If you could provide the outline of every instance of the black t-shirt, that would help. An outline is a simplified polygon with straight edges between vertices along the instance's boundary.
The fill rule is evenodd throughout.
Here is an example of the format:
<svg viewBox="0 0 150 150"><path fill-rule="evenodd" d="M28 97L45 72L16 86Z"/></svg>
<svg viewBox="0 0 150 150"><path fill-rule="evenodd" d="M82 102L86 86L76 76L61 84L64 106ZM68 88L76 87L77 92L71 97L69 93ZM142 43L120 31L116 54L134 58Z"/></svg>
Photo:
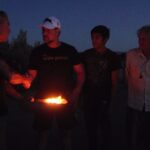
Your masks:
<svg viewBox="0 0 150 150"><path fill-rule="evenodd" d="M77 52L75 48L65 43L61 43L60 47L54 48L50 48L45 44L42 45L34 49L32 53L30 58L29 69L32 69L37 70L37 76L35 80L36 96L36 97L41 98L47 97L51 95L57 94L58 95L64 95L69 93L73 87L74 86L74 82L76 77L73 71L73 66L80 63L79 57Z"/></svg>
<svg viewBox="0 0 150 150"><path fill-rule="evenodd" d="M114 52L108 49L107 48L106 54L105 52L102 56L100 53L96 52L96 50L92 48L85 51L81 54L83 62L85 66L86 76L86 78L84 86L84 94L86 94L89 98L92 96L102 100L108 100L109 102L111 91L111 75L112 71L120 69L121 65L120 64L120 60L117 54Z"/></svg>
<svg viewBox="0 0 150 150"><path fill-rule="evenodd" d="M1 67L0 72L0 115L4 115L7 114L7 107L5 102L6 96L4 89L4 83L7 78L6 72L5 74L4 71L5 73L5 68L2 67L4 66L0 66ZM6 62L6 63L8 62L8 58L6 57L5 53L9 51L9 45L6 41L6 43L0 43L0 62L1 60Z"/></svg>

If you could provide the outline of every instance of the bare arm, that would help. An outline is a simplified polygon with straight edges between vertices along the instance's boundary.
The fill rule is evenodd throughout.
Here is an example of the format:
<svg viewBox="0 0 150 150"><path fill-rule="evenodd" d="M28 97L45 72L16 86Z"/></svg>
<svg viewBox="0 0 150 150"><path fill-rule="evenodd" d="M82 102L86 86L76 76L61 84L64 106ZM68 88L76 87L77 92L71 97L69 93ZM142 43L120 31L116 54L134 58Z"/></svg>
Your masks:
<svg viewBox="0 0 150 150"><path fill-rule="evenodd" d="M77 76L76 86L75 87L72 94L73 98L73 100L77 101L78 98L80 93L85 79L85 75L84 68L82 64L79 64L74 66L74 70Z"/></svg>
<svg viewBox="0 0 150 150"><path fill-rule="evenodd" d="M30 81L31 82L34 80L37 75L37 71L35 70L30 70L32 69L28 70L28 76L29 74L28 78Z"/></svg>
<svg viewBox="0 0 150 150"><path fill-rule="evenodd" d="M32 82L35 78L37 74L37 71L35 70L28 70L28 72L24 81L23 85L26 89L30 88Z"/></svg>
<svg viewBox="0 0 150 150"><path fill-rule="evenodd" d="M10 83L15 85L18 84L22 84L24 87L25 88L27 89L30 88L31 82L33 81L37 74L37 71L35 70L28 70L28 73L26 75L22 75L18 73L13 73L10 79Z"/></svg>

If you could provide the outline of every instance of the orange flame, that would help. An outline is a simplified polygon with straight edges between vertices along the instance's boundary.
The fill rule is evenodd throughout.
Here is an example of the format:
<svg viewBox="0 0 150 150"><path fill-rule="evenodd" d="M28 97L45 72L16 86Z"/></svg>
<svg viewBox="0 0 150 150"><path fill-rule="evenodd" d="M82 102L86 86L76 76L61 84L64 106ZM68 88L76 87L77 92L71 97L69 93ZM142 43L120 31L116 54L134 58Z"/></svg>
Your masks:
<svg viewBox="0 0 150 150"><path fill-rule="evenodd" d="M43 102L49 104L67 104L68 102L68 101L60 96L56 97L48 98L44 99L41 99L40 102Z"/></svg>

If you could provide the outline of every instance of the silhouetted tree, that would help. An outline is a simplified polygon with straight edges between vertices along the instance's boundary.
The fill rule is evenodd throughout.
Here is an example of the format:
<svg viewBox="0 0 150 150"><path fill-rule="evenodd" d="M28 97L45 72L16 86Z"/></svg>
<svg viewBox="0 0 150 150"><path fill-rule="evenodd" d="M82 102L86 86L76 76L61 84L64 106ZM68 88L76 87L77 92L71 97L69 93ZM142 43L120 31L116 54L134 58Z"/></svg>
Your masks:
<svg viewBox="0 0 150 150"><path fill-rule="evenodd" d="M33 46L34 48L42 44L41 43L40 41L36 41L36 43L35 41Z"/></svg>
<svg viewBox="0 0 150 150"><path fill-rule="evenodd" d="M16 62L16 65L17 71L24 73L26 71L28 63L29 56L32 49L32 46L28 44L27 39L27 31L21 30L20 29L19 33L16 38L14 38L11 42L11 55Z"/></svg>

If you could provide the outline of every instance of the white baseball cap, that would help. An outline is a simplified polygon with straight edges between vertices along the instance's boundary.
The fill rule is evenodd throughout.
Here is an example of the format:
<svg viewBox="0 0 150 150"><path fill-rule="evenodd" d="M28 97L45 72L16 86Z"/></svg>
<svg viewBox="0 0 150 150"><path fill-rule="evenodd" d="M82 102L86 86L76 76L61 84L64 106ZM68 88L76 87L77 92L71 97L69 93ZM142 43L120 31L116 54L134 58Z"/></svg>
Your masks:
<svg viewBox="0 0 150 150"><path fill-rule="evenodd" d="M56 28L61 29L61 25L59 19L56 19L58 18L51 16L53 17L48 17L44 19L43 24L40 26L48 29L55 29Z"/></svg>

